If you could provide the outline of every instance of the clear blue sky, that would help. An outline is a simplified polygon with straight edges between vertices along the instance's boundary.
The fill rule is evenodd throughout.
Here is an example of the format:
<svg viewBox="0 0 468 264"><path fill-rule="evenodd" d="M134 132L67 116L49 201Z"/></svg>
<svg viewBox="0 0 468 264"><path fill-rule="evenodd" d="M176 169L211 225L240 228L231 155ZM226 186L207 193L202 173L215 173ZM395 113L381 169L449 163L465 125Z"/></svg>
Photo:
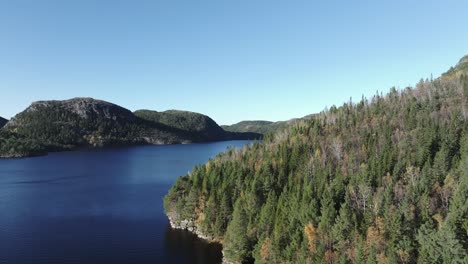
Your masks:
<svg viewBox="0 0 468 264"><path fill-rule="evenodd" d="M284 120L321 111L327 106L338 105L352 97L357 101L362 95L371 96L378 90L385 92L392 86L403 88L431 75L437 76L453 65L468 52L467 15L468 1L324 1L186 0L149 1L89 0L70 1L62 0L2 0L0 4L0 115L9 118L29 105L32 101L48 99L64 99L80 96L92 97L109 101L133 110L144 108L157 110L176 109L189 110L207 114L221 124L228 124L247 119Z"/></svg>

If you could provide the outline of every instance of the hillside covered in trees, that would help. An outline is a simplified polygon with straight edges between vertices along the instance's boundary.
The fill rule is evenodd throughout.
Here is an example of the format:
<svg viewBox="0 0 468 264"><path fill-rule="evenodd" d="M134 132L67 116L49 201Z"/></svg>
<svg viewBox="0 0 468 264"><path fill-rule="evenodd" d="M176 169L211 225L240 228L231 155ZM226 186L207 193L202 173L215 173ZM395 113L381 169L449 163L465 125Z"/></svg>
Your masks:
<svg viewBox="0 0 468 264"><path fill-rule="evenodd" d="M0 157L21 157L45 154L50 151L56 151L73 149L79 147L100 147L118 145L156 144L169 144L199 142L238 139L258 139L262 135L251 133L238 133L226 132L210 118L201 114L177 111L159 113L154 111L139 111L135 113L117 105L107 102L90 98L74 98L69 100L57 101L40 101L32 103L28 108L11 119L0 131Z"/></svg>
<svg viewBox="0 0 468 264"><path fill-rule="evenodd" d="M288 124L288 122L286 121L273 122L269 121L263 121L260 120L256 121L242 121L238 123L231 125L226 125L222 126L223 129L227 131L236 132L250 132L263 134L265 135L269 133L273 133L281 128L285 128Z"/></svg>
<svg viewBox="0 0 468 264"><path fill-rule="evenodd" d="M421 80L415 87L402 90L392 88L387 95L379 94L356 103L350 101L339 107L334 106L329 109L268 136L262 141L241 149L231 149L206 163L193 169L189 174L178 179L164 200L165 210L173 226L187 229L222 243L225 259L234 263L468 263L468 70L468 61L465 56L457 66L436 80Z"/></svg>
<svg viewBox="0 0 468 264"><path fill-rule="evenodd" d="M284 121L279 121L275 122L259 120L247 121L243 121L230 125L222 125L221 127L226 131L241 133L256 133L260 134L265 135L276 132L301 121L302 120L307 120L313 117L313 113L312 115L308 115L301 118L296 118Z"/></svg>
<svg viewBox="0 0 468 264"><path fill-rule="evenodd" d="M249 131L226 131L221 127L211 118L205 115L189 111L171 110L160 112L149 110L138 110L133 113L138 117L149 122L157 123L178 129L189 133L191 138L195 141L229 140L230 139L257 139L262 137L262 133L257 133Z"/></svg>

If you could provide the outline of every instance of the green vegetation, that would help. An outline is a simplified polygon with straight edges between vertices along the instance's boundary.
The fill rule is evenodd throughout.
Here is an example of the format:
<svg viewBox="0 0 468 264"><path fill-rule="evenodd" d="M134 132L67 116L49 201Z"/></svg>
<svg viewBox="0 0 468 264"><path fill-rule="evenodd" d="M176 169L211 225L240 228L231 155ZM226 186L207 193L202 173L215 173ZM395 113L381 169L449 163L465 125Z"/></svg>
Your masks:
<svg viewBox="0 0 468 264"><path fill-rule="evenodd" d="M115 145L155 144L170 144L233 139L253 139L261 137L256 134L248 134L226 132L208 117L194 113L171 111L161 113L150 111L139 111L135 114L126 109L111 103L90 98L75 98L70 100L60 101L40 101L34 103L24 111L15 116L11 121L0 130L0 157L18 157L43 154L49 151L67 150L85 146L100 147Z"/></svg>
<svg viewBox="0 0 468 264"><path fill-rule="evenodd" d="M442 78L448 78L459 77L462 75L466 75L466 74L468 71L468 54L461 59L460 60L456 66L451 68L451 69L442 75Z"/></svg>
<svg viewBox="0 0 468 264"><path fill-rule="evenodd" d="M271 122L269 121L242 121L238 123L228 126L223 126L221 127L227 131L242 133L250 132L251 133L257 133L265 135L277 132L286 128L296 123L303 119L307 119L309 117L305 117L300 119L294 119L286 121Z"/></svg>
<svg viewBox="0 0 468 264"><path fill-rule="evenodd" d="M46 153L45 147L34 140L28 139L17 134L4 131L0 130L0 158L7 158L18 157L31 156L42 155Z"/></svg>
<svg viewBox="0 0 468 264"><path fill-rule="evenodd" d="M236 263L468 263L468 78L466 72L453 76L419 82L415 87L399 91L393 88L386 96L378 94L369 100L363 98L359 103L349 102L340 107L335 107L269 135L262 141L241 149L231 149L177 180L164 200L165 211L176 225L184 219L194 224L201 233L223 242L225 258Z"/></svg>
<svg viewBox="0 0 468 264"><path fill-rule="evenodd" d="M202 140L212 140L225 138L226 132L213 120L210 117L197 113L185 111L171 110L163 112L160 112L148 110L138 110L133 113L138 117L148 121L158 123L185 131L198 136Z"/></svg>
<svg viewBox="0 0 468 264"><path fill-rule="evenodd" d="M276 123L268 121L244 121L228 126L223 126L221 127L227 131L236 132L248 132L259 133L265 135L274 132L280 128L286 126L286 122L276 122Z"/></svg>
<svg viewBox="0 0 468 264"><path fill-rule="evenodd" d="M304 117L285 121L281 121L275 122L257 120L259 121L242 121L238 123L231 125L227 126L227 125L221 126L224 130L232 132L245 133L256 133L260 134L265 135L277 132L286 128L302 120L307 120L313 117L313 115L309 115Z"/></svg>
<svg viewBox="0 0 468 264"><path fill-rule="evenodd" d="M4 130L23 136L29 139L34 140L51 149L67 149L86 144L94 146L100 146L109 145L113 143L130 142L138 136L139 132L138 121L130 111L112 104L105 102L87 98L80 98L64 101L43 101L34 103L24 111L15 116L8 125L4 127Z"/></svg>

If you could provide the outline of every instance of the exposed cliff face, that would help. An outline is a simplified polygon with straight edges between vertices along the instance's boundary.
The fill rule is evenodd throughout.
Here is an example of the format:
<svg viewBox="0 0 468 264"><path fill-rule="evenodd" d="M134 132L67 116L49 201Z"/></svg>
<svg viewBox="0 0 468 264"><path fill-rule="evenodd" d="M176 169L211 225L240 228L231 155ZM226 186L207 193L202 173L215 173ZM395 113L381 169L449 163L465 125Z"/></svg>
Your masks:
<svg viewBox="0 0 468 264"><path fill-rule="evenodd" d="M213 242L220 243L220 241L211 236L205 235L201 230L194 222L195 221L187 219L179 220L173 215L168 213L168 218L171 226L172 228L177 229L186 230L195 234L200 238L201 238L210 242Z"/></svg>
<svg viewBox="0 0 468 264"><path fill-rule="evenodd" d="M178 220L175 214L173 213L168 213L167 215L171 228L175 229L179 229L188 231L194 234L198 237L207 241L211 243L222 243L222 241L211 236L206 235L202 232L200 227L196 224L195 224L193 220L183 219L185 220ZM222 264L237 264L237 263L229 261L225 256L223 250L222 253L223 255Z"/></svg>
<svg viewBox="0 0 468 264"><path fill-rule="evenodd" d="M27 109L17 115L5 125L4 130L21 135L29 139L35 140L49 148L60 150L70 148L86 145L97 146L102 146L118 144L124 144L141 143L146 142L141 135L149 134L148 127L136 117L128 110L119 106L106 102L89 98L75 98L70 100L58 101L40 101L32 103ZM157 133L164 142L171 143L169 139L172 135L163 131L156 131L162 133Z"/></svg>
<svg viewBox="0 0 468 264"><path fill-rule="evenodd" d="M91 121L95 119L107 119L109 120L130 122L136 120L136 118L131 111L114 104L100 100L89 98L75 98L61 101L57 100L33 102L30 106L10 120L6 127L9 128L21 126L27 126L29 122L32 118L42 116L41 121L49 121L53 122L68 121L73 121L70 119L83 119ZM45 116L45 114L51 112L60 112L63 114L59 116Z"/></svg>
<svg viewBox="0 0 468 264"><path fill-rule="evenodd" d="M41 101L35 102L26 110L33 111L41 107L60 107L67 111L69 111L76 114L80 117L86 119L94 118L100 116L103 118L115 120L119 119L124 120L135 120L135 118L131 111L117 105L107 102L101 100L97 100L92 98L74 98L69 100L57 101Z"/></svg>

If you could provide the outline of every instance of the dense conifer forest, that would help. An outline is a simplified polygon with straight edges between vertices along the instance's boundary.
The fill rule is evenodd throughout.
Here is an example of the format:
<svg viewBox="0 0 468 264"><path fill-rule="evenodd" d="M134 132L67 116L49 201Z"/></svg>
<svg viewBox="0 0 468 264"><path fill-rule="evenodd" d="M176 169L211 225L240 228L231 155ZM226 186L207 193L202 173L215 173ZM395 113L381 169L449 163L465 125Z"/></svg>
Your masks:
<svg viewBox="0 0 468 264"><path fill-rule="evenodd" d="M223 130L234 132L243 132L241 133L250 132L264 134L272 133L280 129L287 127L291 123L295 122L295 120L291 120L289 121L280 121L276 122L264 121L242 121L238 123L231 125L227 126L222 126Z"/></svg>
<svg viewBox="0 0 468 264"><path fill-rule="evenodd" d="M226 259L235 263L468 263L468 85L466 56L459 64L441 77L434 80L421 80L415 87L398 90L393 88L385 95L378 93L371 98L355 102L351 100L339 107L333 106L310 118L298 122L242 149L230 149L178 179L165 198L165 209L172 222L179 225L183 220L194 229L215 240L222 242Z"/></svg>

